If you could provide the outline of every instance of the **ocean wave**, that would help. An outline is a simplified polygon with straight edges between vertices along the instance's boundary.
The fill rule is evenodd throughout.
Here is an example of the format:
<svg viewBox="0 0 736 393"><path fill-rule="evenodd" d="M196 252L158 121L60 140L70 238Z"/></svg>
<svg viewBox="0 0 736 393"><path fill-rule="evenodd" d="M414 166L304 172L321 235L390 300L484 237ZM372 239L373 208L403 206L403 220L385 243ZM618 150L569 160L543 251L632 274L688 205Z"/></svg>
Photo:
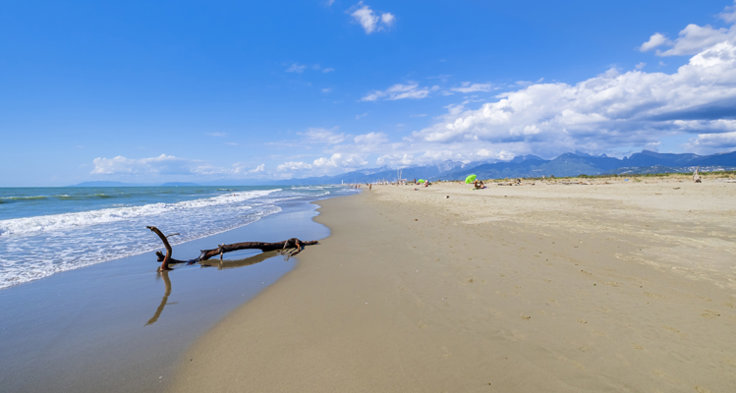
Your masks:
<svg viewBox="0 0 736 393"><path fill-rule="evenodd" d="M333 195L350 194L357 191L346 187L332 186L311 186L306 187L288 187L259 190L226 187L177 190L163 189L118 190L110 189L79 192L75 190L29 191L27 195L49 195L49 202L60 201L55 197L62 194L91 196L95 194L116 195L129 193L133 198L98 202L79 201L79 207L87 207L86 211L45 211L45 215L19 217L0 220L0 255L5 255L0 261L0 289L49 276L58 273L133 255L150 252L161 248L160 240L144 227L153 224L166 233L181 233L169 240L175 245L213 235L250 224L270 215L279 213L285 207L291 207L295 201L311 201ZM5 210L19 210L10 205L5 205ZM128 203L143 200L136 207ZM5 196L19 196L19 192ZM199 198L183 200L179 198ZM173 198L168 195L174 191Z"/></svg>
<svg viewBox="0 0 736 393"><path fill-rule="evenodd" d="M27 201L42 200L48 199L48 195L32 195L30 196L12 196L0 197L0 203L7 203Z"/></svg>
<svg viewBox="0 0 736 393"><path fill-rule="evenodd" d="M0 243L0 252L14 256L0 262L0 289L49 276L61 272L71 270L130 256L154 251L161 248L161 242L146 229L140 221L146 218L140 218L124 224L110 223L96 226L92 228L73 228L65 232L65 237L49 235L12 237L5 242ZM170 238L172 246L224 232L239 227L251 224L267 216L281 212L281 208L274 205L263 205L256 209L247 209L247 214L234 215L232 209L226 209L218 218L217 214L175 216L156 224L180 232L180 236ZM245 206L237 206L237 210L244 210Z"/></svg>
<svg viewBox="0 0 736 393"><path fill-rule="evenodd" d="M266 196L281 189L273 189L271 190L259 190L230 193L207 198L197 199L173 203L156 203L137 206L125 206L78 212L8 219L0 221L0 236L23 235L44 232L63 231L68 229L133 219L141 217L158 215L167 213L182 212L193 209L238 203L251 199Z"/></svg>

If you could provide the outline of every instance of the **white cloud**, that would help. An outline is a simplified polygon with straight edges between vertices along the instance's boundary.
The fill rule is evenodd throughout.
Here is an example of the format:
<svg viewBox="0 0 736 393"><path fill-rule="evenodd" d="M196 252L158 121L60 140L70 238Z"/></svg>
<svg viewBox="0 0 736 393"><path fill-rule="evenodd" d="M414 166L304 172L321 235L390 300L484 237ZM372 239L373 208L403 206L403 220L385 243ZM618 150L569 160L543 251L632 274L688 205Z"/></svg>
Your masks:
<svg viewBox="0 0 736 393"><path fill-rule="evenodd" d="M171 178L182 178L217 175L236 175L243 172L242 164L236 163L229 167L220 167L200 160L188 159L164 154L155 157L139 158L130 158L120 155L111 158L97 157L93 161L92 175L114 175L138 178L142 177L162 179Z"/></svg>
<svg viewBox="0 0 736 393"><path fill-rule="evenodd" d="M460 86L449 89L451 91L465 94L477 92L486 92L491 91L492 87L490 83L472 83L465 81L467 82L462 82Z"/></svg>
<svg viewBox="0 0 736 393"><path fill-rule="evenodd" d="M709 25L702 26L695 24L689 24L678 33L678 37L673 41L661 33L655 33L645 42L639 48L642 52L662 47L670 47L665 50L657 49L656 54L659 56L673 56L694 55L720 42L736 39L736 26L733 25L736 21L736 6L729 6L718 16L723 20L732 25L729 28L715 28Z"/></svg>
<svg viewBox="0 0 736 393"><path fill-rule="evenodd" d="M381 21L384 25L388 27L392 26L395 21L395 17L393 14L386 12L388 13L383 13L381 16Z"/></svg>
<svg viewBox="0 0 736 393"><path fill-rule="evenodd" d="M736 1L734 1L734 5L729 6L725 7L724 11L720 14L719 13L719 17L727 23L736 24Z"/></svg>
<svg viewBox="0 0 736 393"><path fill-rule="evenodd" d="M383 133L375 132L370 132L370 133L358 135L353 138L354 143L361 145L377 145L382 144L387 142L388 140L387 136Z"/></svg>
<svg viewBox="0 0 736 393"><path fill-rule="evenodd" d="M90 174L99 175L126 174L164 174L168 175L177 174L192 174L197 173L197 169L201 170L200 165L198 162L164 154L155 157L143 158L138 159L128 158L121 155L112 158L98 157L93 160L93 169Z"/></svg>
<svg viewBox="0 0 736 393"><path fill-rule="evenodd" d="M156 157L136 158L130 158L120 155L112 158L100 157L95 158L92 162L93 166L91 173L93 175L137 175L160 176L183 176L206 175L232 173L232 169L220 168L199 160L193 160L162 154Z"/></svg>
<svg viewBox="0 0 736 393"><path fill-rule="evenodd" d="M368 163L362 157L356 154L333 153L329 158L325 157L321 157L315 160L312 165L315 168L339 168L342 170L354 169L365 165Z"/></svg>
<svg viewBox="0 0 736 393"><path fill-rule="evenodd" d="M304 132L299 134L305 137L305 142L308 143L321 144L325 144L332 145L340 143L345 140L345 134L336 132L336 128L329 129L323 128L310 128Z"/></svg>
<svg viewBox="0 0 736 393"><path fill-rule="evenodd" d="M228 134L224 132L209 132L205 134L213 137L226 137Z"/></svg>
<svg viewBox="0 0 736 393"><path fill-rule="evenodd" d="M248 173L260 173L265 171L265 164L263 163L256 166L256 167L248 171Z"/></svg>
<svg viewBox="0 0 736 393"><path fill-rule="evenodd" d="M361 1L353 7L353 10L350 14L355 21L359 23L367 34L388 29L395 23L395 16L389 12L381 13L382 12L377 13Z"/></svg>
<svg viewBox="0 0 736 393"><path fill-rule="evenodd" d="M655 33L650 37L648 41L644 42L640 47L639 50L643 52L648 51L657 47L667 44L671 42L667 37L660 33Z"/></svg>
<svg viewBox="0 0 736 393"><path fill-rule="evenodd" d="M715 29L710 26L699 26L694 24L690 24L679 33L672 48L664 51L656 53L661 56L688 55L693 55L715 44L736 36L736 30L732 29L728 30L724 28Z"/></svg>
<svg viewBox="0 0 736 393"><path fill-rule="evenodd" d="M296 172L310 171L312 175L321 175L338 173L359 168L369 164L362 156L357 154L336 152L327 157L320 157L309 163L302 161L293 161L285 162L277 166L278 172L289 172L292 174Z"/></svg>
<svg viewBox="0 0 736 393"><path fill-rule="evenodd" d="M292 63L286 70L286 72L291 73L303 73L307 66L305 65L300 64L296 63Z"/></svg>
<svg viewBox="0 0 736 393"><path fill-rule="evenodd" d="M736 131L731 132L714 134L698 134L691 144L692 148L697 152L702 150L711 151L714 149L721 151L725 149L736 149Z"/></svg>
<svg viewBox="0 0 736 393"><path fill-rule="evenodd" d="M441 121L413 134L413 141L428 143L430 150L442 146L445 152L452 142L464 147L485 143L517 153L528 151L558 153L576 150L605 152L614 147L629 146L633 148L656 142L669 135L697 132L682 121L699 120L713 131L702 133L721 132L733 130L719 119L736 116L736 40L729 38L698 53L672 74L644 72L637 70L622 73L614 69L573 85L562 83L536 83L522 89L498 95L496 101L486 103L476 109L452 107ZM697 137L701 140L723 140L715 137Z"/></svg>
<svg viewBox="0 0 736 393"><path fill-rule="evenodd" d="M284 70L288 73L296 73L300 74L307 70L311 70L320 72L325 73L330 73L335 71L335 69L331 67L323 67L319 64L308 65L304 64L296 63L292 63Z"/></svg>
<svg viewBox="0 0 736 393"><path fill-rule="evenodd" d="M377 90L368 94L361 99L363 101L391 100L412 99L422 99L428 97L431 91L437 90L438 86L428 87L420 87L416 82L410 82L406 84L396 84L384 90Z"/></svg>
<svg viewBox="0 0 736 393"><path fill-rule="evenodd" d="M394 167L403 167L413 165L416 163L416 160L412 154L404 152L405 153L398 153L386 154L378 157L376 161L378 165L384 165Z"/></svg>
<svg viewBox="0 0 736 393"><path fill-rule="evenodd" d="M281 164L277 166L277 171L296 171L308 169L312 169L312 165L301 161L289 161Z"/></svg>
<svg viewBox="0 0 736 393"><path fill-rule="evenodd" d="M449 88L441 88L437 85L427 86L421 86L416 82L410 81L404 84L401 83L395 84L384 90L375 90L367 94L360 99L364 101L393 100L410 99L424 99L436 92L446 96L456 94L454 93L467 94L481 92L488 92L492 90L492 85L489 83L472 83L467 81L463 82L458 86Z"/></svg>

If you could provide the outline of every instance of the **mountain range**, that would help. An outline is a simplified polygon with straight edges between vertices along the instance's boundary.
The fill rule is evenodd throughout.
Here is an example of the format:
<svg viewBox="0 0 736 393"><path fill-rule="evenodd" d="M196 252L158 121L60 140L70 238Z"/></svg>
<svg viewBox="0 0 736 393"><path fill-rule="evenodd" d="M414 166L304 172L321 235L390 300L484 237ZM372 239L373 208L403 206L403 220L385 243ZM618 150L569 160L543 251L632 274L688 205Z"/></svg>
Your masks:
<svg viewBox="0 0 736 393"><path fill-rule="evenodd" d="M736 151L703 156L690 153L659 153L645 150L623 158L610 157L605 155L595 156L582 153L567 153L549 160L532 155L518 156L509 161L481 162L466 163L447 161L434 165L408 167L401 169L401 177L410 181L415 179L442 180L460 180L471 174L475 174L482 179L545 177L565 177L583 175L614 175L691 172L697 167L704 171L736 170ZM305 185L349 183L366 183L384 181L395 181L399 175L398 169L383 168L366 169L344 173L339 175L286 180L276 183L281 184L301 184Z"/></svg>

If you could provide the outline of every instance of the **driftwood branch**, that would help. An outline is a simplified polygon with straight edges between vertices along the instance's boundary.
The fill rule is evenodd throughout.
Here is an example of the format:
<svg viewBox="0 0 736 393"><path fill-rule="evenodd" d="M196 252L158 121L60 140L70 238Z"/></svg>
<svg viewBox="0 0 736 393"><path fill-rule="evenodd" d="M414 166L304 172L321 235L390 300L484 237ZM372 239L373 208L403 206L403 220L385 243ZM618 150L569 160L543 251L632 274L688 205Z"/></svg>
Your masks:
<svg viewBox="0 0 736 393"><path fill-rule="evenodd" d="M157 257L157 261L162 262L159 271L170 270L169 265L173 264L182 263L192 264L205 261L215 256L219 255L221 260L223 254L228 252L247 249L258 249L264 252L273 251L278 251L293 256L297 254L303 250L305 246L318 244L318 241L303 241L297 238L293 238L279 242L245 242L230 244L223 244L213 249L201 250L200 255L196 258L185 260L180 260L172 258L172 250L167 238L159 229L154 226L147 226L147 228L157 234L162 241L166 250L166 256L158 250L156 253Z"/></svg>
<svg viewBox="0 0 736 393"><path fill-rule="evenodd" d="M163 243L166 250L166 254L164 257L159 251L158 253L161 257L160 261L163 261L158 271L170 270L169 265L173 251L168 239L157 227L153 226L147 226L147 228L156 234L160 238Z"/></svg>

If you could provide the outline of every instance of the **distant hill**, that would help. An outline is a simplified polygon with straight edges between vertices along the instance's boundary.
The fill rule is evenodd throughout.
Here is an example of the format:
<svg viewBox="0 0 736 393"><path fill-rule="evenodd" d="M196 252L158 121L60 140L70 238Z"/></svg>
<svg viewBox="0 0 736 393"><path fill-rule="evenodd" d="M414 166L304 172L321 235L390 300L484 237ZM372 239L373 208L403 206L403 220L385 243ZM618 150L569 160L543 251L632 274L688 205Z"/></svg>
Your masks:
<svg viewBox="0 0 736 393"><path fill-rule="evenodd" d="M87 181L89 182L84 182L71 186L74 187L122 187L141 186L141 184L128 183L112 181Z"/></svg>
<svg viewBox="0 0 736 393"><path fill-rule="evenodd" d="M73 185L70 187L175 187L196 186L200 185L196 183L182 182L171 182L160 184L156 184L148 183L150 184L140 183L131 183L111 181L89 181Z"/></svg>
<svg viewBox="0 0 736 393"><path fill-rule="evenodd" d="M192 186L196 186L200 185L196 183L184 182L169 182L161 184L161 186L166 187L182 187Z"/></svg>

